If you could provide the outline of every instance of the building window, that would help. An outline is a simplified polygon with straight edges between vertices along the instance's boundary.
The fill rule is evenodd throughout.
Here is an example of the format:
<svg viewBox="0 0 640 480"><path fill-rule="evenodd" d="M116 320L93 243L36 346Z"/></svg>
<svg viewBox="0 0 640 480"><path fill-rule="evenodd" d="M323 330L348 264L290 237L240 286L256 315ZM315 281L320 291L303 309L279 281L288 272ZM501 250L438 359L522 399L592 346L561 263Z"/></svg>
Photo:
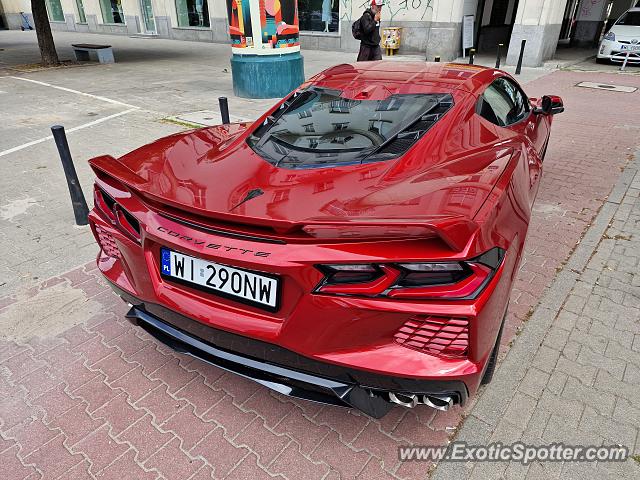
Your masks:
<svg viewBox="0 0 640 480"><path fill-rule="evenodd" d="M64 22L65 20L60 0L47 0L46 3L50 22L51 21L57 21Z"/></svg>
<svg viewBox="0 0 640 480"><path fill-rule="evenodd" d="M176 7L178 23L178 27L196 27L209 28L210 24L207 0L176 0Z"/></svg>
<svg viewBox="0 0 640 480"><path fill-rule="evenodd" d="M104 24L124 24L124 16L122 8L122 0L100 0L100 4L102 12L103 20Z"/></svg>
<svg viewBox="0 0 640 480"><path fill-rule="evenodd" d="M298 5L299 27L301 31L334 32L338 32L339 16L339 0L298 0Z"/></svg>
<svg viewBox="0 0 640 480"><path fill-rule="evenodd" d="M86 21L86 17L84 9L83 0L76 0L76 5L78 13L78 23L87 23Z"/></svg>

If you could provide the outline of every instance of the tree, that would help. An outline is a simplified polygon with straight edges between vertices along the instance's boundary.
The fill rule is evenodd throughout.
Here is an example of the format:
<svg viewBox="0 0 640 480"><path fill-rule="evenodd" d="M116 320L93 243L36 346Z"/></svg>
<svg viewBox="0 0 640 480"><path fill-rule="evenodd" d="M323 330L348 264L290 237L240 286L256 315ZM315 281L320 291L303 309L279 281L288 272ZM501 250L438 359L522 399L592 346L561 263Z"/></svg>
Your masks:
<svg viewBox="0 0 640 480"><path fill-rule="evenodd" d="M45 0L31 0L31 6L37 38L42 60L43 66L55 66L60 64L52 34L48 17Z"/></svg>

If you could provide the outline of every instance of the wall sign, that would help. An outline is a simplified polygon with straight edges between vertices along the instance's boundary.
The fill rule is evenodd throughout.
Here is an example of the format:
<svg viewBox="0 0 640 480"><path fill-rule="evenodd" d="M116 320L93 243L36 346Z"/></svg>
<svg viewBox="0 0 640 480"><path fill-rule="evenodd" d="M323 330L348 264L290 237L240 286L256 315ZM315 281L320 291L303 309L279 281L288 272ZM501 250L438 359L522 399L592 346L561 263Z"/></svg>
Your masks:
<svg viewBox="0 0 640 480"><path fill-rule="evenodd" d="M474 44L474 30L475 16L471 15L467 15L463 17L462 34L462 38L463 58L465 55L465 50L469 48L473 48Z"/></svg>

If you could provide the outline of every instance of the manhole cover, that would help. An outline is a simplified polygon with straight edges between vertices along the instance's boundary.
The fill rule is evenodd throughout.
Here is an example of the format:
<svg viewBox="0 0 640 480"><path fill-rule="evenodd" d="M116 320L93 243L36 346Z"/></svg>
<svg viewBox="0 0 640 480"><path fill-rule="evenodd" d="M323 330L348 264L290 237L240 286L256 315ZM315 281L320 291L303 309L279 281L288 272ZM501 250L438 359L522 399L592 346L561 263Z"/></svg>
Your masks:
<svg viewBox="0 0 640 480"><path fill-rule="evenodd" d="M620 85L604 84L592 82L579 82L576 86L585 88L600 89L619 92L628 93L636 92L637 88L636 87L624 86Z"/></svg>

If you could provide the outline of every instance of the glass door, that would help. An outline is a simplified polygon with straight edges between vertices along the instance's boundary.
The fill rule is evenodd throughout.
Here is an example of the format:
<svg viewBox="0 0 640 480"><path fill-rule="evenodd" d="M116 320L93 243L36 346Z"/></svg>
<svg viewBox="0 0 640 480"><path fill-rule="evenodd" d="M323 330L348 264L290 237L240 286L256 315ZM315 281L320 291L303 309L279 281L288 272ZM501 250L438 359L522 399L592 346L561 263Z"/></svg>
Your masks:
<svg viewBox="0 0 640 480"><path fill-rule="evenodd" d="M141 8L142 15L143 19L145 33L151 33L155 34L156 30L153 10L152 5L152 0L140 0Z"/></svg>

